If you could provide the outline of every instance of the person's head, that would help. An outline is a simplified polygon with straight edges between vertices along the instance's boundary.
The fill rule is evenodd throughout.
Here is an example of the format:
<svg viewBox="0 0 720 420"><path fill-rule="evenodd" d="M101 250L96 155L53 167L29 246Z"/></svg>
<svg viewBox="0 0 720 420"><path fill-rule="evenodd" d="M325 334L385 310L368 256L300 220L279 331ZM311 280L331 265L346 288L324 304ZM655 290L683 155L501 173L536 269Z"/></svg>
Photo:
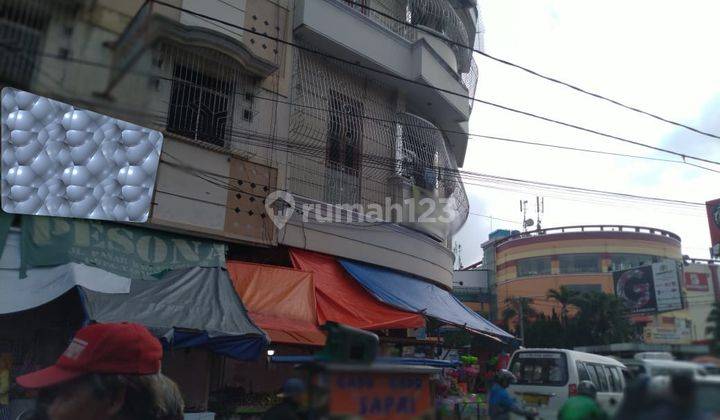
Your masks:
<svg viewBox="0 0 720 420"><path fill-rule="evenodd" d="M511 383L515 383L516 381L515 375L507 369L500 369L495 376L495 380L498 384L504 388L507 388Z"/></svg>
<svg viewBox="0 0 720 420"><path fill-rule="evenodd" d="M305 385L303 381L297 378L290 378L284 383L282 393L282 398L290 400L298 404L302 404L306 389Z"/></svg>
<svg viewBox="0 0 720 420"><path fill-rule="evenodd" d="M17 382L25 388L41 390L47 402L47 417L51 420L62 420L107 419L114 420L137 419L182 419L182 399L175 385L160 373L160 365L162 357L162 348L158 340L152 336L146 328L136 324L118 324L94 324L80 329L66 350L54 365L49 367L17 378Z"/></svg>
<svg viewBox="0 0 720 420"><path fill-rule="evenodd" d="M693 377L689 374L678 374L672 376L670 386L673 398L676 403L680 405L689 407L693 405L695 400L695 390L696 386Z"/></svg>
<svg viewBox="0 0 720 420"><path fill-rule="evenodd" d="M12 354L8 353L0 353L0 370L7 370L12 368L13 361L12 356Z"/></svg>
<svg viewBox="0 0 720 420"><path fill-rule="evenodd" d="M577 389L578 395L583 395L595 399L597 395L597 389L594 383L588 380L582 380L579 384Z"/></svg>

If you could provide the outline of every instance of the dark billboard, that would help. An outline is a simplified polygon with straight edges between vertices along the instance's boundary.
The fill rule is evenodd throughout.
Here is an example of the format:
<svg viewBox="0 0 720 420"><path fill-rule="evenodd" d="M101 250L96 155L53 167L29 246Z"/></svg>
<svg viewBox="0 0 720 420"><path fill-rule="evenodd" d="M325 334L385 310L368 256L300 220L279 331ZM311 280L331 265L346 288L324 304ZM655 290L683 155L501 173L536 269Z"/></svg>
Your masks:
<svg viewBox="0 0 720 420"><path fill-rule="evenodd" d="M662 262L620 271L613 272L614 286L616 295L624 301L631 313L645 313L669 311L683 308L682 294L677 264L672 259Z"/></svg>

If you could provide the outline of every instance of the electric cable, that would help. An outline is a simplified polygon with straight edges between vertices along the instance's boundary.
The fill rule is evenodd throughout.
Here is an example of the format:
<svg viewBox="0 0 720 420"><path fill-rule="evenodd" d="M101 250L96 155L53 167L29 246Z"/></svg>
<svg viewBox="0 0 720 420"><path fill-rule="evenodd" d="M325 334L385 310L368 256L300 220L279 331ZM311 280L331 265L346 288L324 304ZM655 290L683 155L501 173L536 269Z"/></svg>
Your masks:
<svg viewBox="0 0 720 420"><path fill-rule="evenodd" d="M716 139L720 139L720 136L658 115L624 103L620 101L588 90L575 85L541 73L537 71L495 56L473 47L469 45L465 45L449 38L438 32L410 22L403 20L372 7L352 0L345 0L346 2L360 7L369 10L395 22L416 29L459 48L467 49L484 57L494 61L520 70L532 75L553 83L558 84L573 90L600 100L605 101L628 110L644 115L663 122L669 124L689 130L696 133Z"/></svg>

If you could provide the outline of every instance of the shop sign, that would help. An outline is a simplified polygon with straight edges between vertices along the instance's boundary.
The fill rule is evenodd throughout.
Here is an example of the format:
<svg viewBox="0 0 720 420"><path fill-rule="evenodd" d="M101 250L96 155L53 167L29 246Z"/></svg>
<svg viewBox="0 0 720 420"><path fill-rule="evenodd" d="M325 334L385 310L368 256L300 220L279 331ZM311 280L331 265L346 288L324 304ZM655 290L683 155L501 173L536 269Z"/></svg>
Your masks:
<svg viewBox="0 0 720 420"><path fill-rule="evenodd" d="M709 292L709 287L708 276L704 273L693 273L685 272L685 287L687 291L692 291Z"/></svg>
<svg viewBox="0 0 720 420"><path fill-rule="evenodd" d="M401 374L377 373L336 372L331 375L330 406L330 412L332 416L341 415L359 416L365 419L413 419L432 414L431 398L428 375L405 373Z"/></svg>
<svg viewBox="0 0 720 420"><path fill-rule="evenodd" d="M225 266L225 244L143 228L111 223L78 219L27 216L22 219L22 268L48 266L75 262L97 267L122 276L133 278L144 278L171 269L187 268L196 266L211 267Z"/></svg>

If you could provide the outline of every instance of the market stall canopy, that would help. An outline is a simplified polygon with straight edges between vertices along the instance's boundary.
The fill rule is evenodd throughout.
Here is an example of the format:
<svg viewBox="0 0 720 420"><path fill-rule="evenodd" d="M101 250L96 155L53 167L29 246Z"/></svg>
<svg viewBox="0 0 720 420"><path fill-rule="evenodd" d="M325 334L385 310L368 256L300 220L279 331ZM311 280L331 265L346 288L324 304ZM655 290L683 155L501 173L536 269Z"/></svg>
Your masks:
<svg viewBox="0 0 720 420"><path fill-rule="evenodd" d="M423 327L425 323L424 318L420 315L399 310L377 300L355 281L351 278L334 257L305 250L291 249L290 253L294 266L300 270L312 272L315 284L318 320L321 325L328 321L332 321L367 330L416 328Z"/></svg>
<svg viewBox="0 0 720 420"><path fill-rule="evenodd" d="M235 261L228 261L227 266L233 285L253 321L270 336L271 343L301 344L322 346L325 342L325 336L318 327L315 291L312 273L288 268Z"/></svg>
<svg viewBox="0 0 720 420"><path fill-rule="evenodd" d="M514 339L514 337L465 306L449 292L435 285L406 274L367 264L341 259L340 264L369 292L379 300L399 309L417 313L421 313L449 324L463 327L482 334L486 334L504 339Z"/></svg>
<svg viewBox="0 0 720 420"><path fill-rule="evenodd" d="M9 232L0 260L0 314L4 314L22 311L38 307L56 299L74 287L81 286L89 290L111 294L127 294L130 290L131 280L108 272L98 268L75 263L70 263L52 267L27 270L27 278L20 278L20 232Z"/></svg>
<svg viewBox="0 0 720 420"><path fill-rule="evenodd" d="M123 295L101 293L83 288L86 309L89 319L98 322L135 322L146 326L156 335L162 338L174 348L204 346L217 353L240 360L254 360L260 355L266 343L265 335L248 317L245 309L236 294L226 271L220 268L195 268L168 271L160 280L133 280L129 294Z"/></svg>

